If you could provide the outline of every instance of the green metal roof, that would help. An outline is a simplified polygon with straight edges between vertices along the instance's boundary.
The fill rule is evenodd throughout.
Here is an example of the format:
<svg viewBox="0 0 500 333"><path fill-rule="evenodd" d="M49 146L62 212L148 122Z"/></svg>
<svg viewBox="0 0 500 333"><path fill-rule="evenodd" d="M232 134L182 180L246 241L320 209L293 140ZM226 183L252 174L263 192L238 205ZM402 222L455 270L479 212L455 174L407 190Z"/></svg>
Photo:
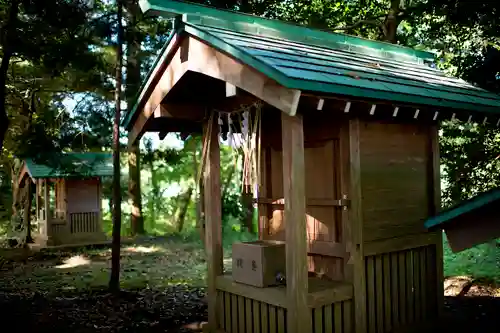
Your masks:
<svg viewBox="0 0 500 333"><path fill-rule="evenodd" d="M426 220L424 226L429 229L438 227L451 222L456 218L464 214L468 213L485 206L493 203L500 200L500 188L496 188L477 195L455 206L441 212L437 215Z"/></svg>
<svg viewBox="0 0 500 333"><path fill-rule="evenodd" d="M52 161L49 163L41 163L30 158L25 161L29 175L33 178L52 178L101 177L112 176L113 172L112 161L112 154L106 153L95 153L88 152L84 153L63 153L62 157L57 157L57 161ZM51 164L50 166L46 164Z"/></svg>
<svg viewBox="0 0 500 333"><path fill-rule="evenodd" d="M228 11L224 11L196 4L170 0L139 0L144 14L176 17L177 21L173 34L187 33L228 54L234 58L273 79L285 87L318 94L323 93L341 95L356 98L390 101L394 103L421 105L438 109L445 108L475 112L500 113L500 96L474 86L460 79L447 76L433 66L434 54L383 42L373 41L356 37L313 29L270 19ZM152 79L157 73L160 64L167 59L165 47L141 90L138 101L126 116L122 124L128 128Z"/></svg>

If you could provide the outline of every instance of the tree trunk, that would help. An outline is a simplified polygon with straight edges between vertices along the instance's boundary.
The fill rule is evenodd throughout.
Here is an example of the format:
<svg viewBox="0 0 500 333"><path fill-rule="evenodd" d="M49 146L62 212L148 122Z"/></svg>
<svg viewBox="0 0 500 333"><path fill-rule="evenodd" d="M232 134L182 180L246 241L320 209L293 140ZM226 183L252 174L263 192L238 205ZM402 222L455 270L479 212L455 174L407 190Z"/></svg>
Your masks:
<svg viewBox="0 0 500 333"><path fill-rule="evenodd" d="M204 194L202 176L198 180L198 175L203 171L198 168L201 168L201 164L199 163L197 158L198 144L198 137L193 137L194 144L193 157L193 165L195 185L198 191L195 191L196 209L196 225L199 231L200 237L203 244L205 243L205 234L204 221L203 214L204 210L203 206L204 202Z"/></svg>
<svg viewBox="0 0 500 333"><path fill-rule="evenodd" d="M186 191L181 194L179 198L178 211L177 217L176 220L177 230L179 233L182 232L188 208L191 201L191 197L193 192L193 188L189 187Z"/></svg>
<svg viewBox="0 0 500 333"><path fill-rule="evenodd" d="M222 198L223 203L225 198L226 197L228 192L231 185L231 182L233 178L234 174L236 170L236 166L239 160L239 154L235 163L230 169L226 179L224 180L222 190L222 194L221 196Z"/></svg>
<svg viewBox="0 0 500 333"><path fill-rule="evenodd" d="M13 43L15 43L14 39L17 38L15 30L17 24L19 8L19 0L13 0L10 5L8 17L7 21L0 30L1 34L1 40L3 53L0 68L0 153L2 152L5 138L9 124L9 119L6 106L6 89L8 78L7 79L10 62L13 55Z"/></svg>
<svg viewBox="0 0 500 333"><path fill-rule="evenodd" d="M115 104L115 116L113 130L113 209L112 216L113 220L112 243L111 274L109 284L109 289L114 292L119 291L120 287L119 279L120 277L120 257L121 235L121 199L120 176L120 144L119 139L120 135L119 131L121 111L121 87L122 83L123 33L122 19L123 13L122 0L117 0L117 24L118 28L117 39L117 47L116 58L117 56L116 73Z"/></svg>
<svg viewBox="0 0 500 333"><path fill-rule="evenodd" d="M387 16L384 23L385 30L384 33L384 37L385 41L392 43L397 43L397 30L401 20L399 16L402 10L400 6L401 2L400 0L391 0L391 7Z"/></svg>
<svg viewBox="0 0 500 333"><path fill-rule="evenodd" d="M157 178L156 171L154 167L154 163L153 159L151 159L149 165L150 170L151 174L151 184L152 188L148 202L149 204L149 209L150 221L149 226L150 232L154 231L156 226L156 210L157 202L155 201L159 200L159 190Z"/></svg>
<svg viewBox="0 0 500 333"><path fill-rule="evenodd" d="M141 44L141 39L137 26L141 13L136 0L125 0L125 6L127 17L127 28L126 32L127 56L125 91L127 106L129 111L133 108L136 95L140 88L141 84L141 64L140 60ZM145 234L144 219L142 209L142 204L140 174L140 156L139 141L130 148L128 161L129 173L129 197L132 207L131 218L131 230L133 235L141 234Z"/></svg>
<svg viewBox="0 0 500 333"><path fill-rule="evenodd" d="M129 196L131 200L131 204L132 208L131 213L131 227L132 235L140 235L145 233L143 213L142 212L142 203L140 183L140 154L139 143L132 145L129 151L128 165L129 167Z"/></svg>

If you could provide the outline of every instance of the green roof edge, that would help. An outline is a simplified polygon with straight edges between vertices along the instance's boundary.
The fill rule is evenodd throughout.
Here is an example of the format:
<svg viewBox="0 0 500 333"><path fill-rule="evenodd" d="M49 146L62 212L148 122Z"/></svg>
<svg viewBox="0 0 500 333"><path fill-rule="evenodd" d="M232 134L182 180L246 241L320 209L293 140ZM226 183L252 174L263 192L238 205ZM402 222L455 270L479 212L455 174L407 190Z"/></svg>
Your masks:
<svg viewBox="0 0 500 333"><path fill-rule="evenodd" d="M465 201L442 212L437 215L427 219L424 223L424 225L427 229L431 229L448 222L453 219L459 216L472 211L476 209L480 208L492 202L500 199L500 188L495 188L495 189L479 194Z"/></svg>
<svg viewBox="0 0 500 333"><path fill-rule="evenodd" d="M79 156L83 160L85 160L87 155L88 157L93 156L94 157L98 155L103 156L103 161L108 160L111 162L112 157L112 153L104 152L64 152L63 154L67 156L72 156L70 155ZM31 178L47 178L47 176L40 176L33 174L33 170L30 170L30 168L35 169L33 168L42 167L47 168L53 170L53 168L47 165L43 164L37 163L31 158L27 158L24 160L26 167L27 171ZM82 174L78 174L72 175L67 174L62 176L58 175L55 177L62 178L68 178L82 176ZM90 173L89 176L105 177L109 175L98 174L94 174Z"/></svg>
<svg viewBox="0 0 500 333"><path fill-rule="evenodd" d="M241 21L253 24L261 24L267 27L272 25L274 29L301 35L306 31L310 32L306 35L313 38L317 37L326 39L339 37L356 45L380 49L382 45L385 51L401 53L405 55L427 60L435 60L435 55L431 52L419 50L386 42L372 40L355 36L310 28L305 26L292 23L229 10L219 9L199 4L186 1L168 0L140 0L139 3L141 9L145 15L154 15L168 17L175 17L179 15L188 14L204 16L210 16L216 18L228 20L237 18ZM300 33L296 30L300 28Z"/></svg>
<svg viewBox="0 0 500 333"><path fill-rule="evenodd" d="M140 0L139 4L144 14L170 17L175 19L173 29L142 84L136 96L134 106L127 111L121 123L124 128L128 129L146 92L147 88L159 69L158 65L168 57L166 50L174 36L184 30L202 39L248 64L286 87L300 89L300 80L288 77L281 72L264 63L242 50L221 40L215 36L199 29L189 22L188 15L205 15L220 19L225 15L241 18L248 23L264 22L268 24L272 23L284 29L300 29L302 33L305 29L314 34L320 34L324 37L333 37L338 36L374 45L382 45L414 57L428 59L435 58L432 53L377 41L373 41L357 37L312 29L307 27L247 14L226 10L222 10L194 3L171 0ZM318 90L324 92L339 93L338 89L332 91L318 84L310 83L319 87L311 87L311 91ZM363 96L360 89L352 87L345 87L350 91L359 90L360 94L355 95ZM405 98L395 98L403 102L410 102ZM397 94L386 93L390 96L401 96Z"/></svg>

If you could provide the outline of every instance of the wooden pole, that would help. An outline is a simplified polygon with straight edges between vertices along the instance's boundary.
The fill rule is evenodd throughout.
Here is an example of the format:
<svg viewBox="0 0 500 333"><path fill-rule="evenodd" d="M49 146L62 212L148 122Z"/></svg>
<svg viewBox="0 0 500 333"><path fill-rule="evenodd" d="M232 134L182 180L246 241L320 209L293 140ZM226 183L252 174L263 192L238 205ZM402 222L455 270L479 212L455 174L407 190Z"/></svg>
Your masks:
<svg viewBox="0 0 500 333"><path fill-rule="evenodd" d="M44 182L44 220L42 223L44 224L42 236L46 239L47 243L49 241L50 233L51 214L50 213L50 183L48 179L46 179L42 182Z"/></svg>
<svg viewBox="0 0 500 333"><path fill-rule="evenodd" d="M205 238L207 261L207 284L208 314L208 326L209 332L215 332L217 328L217 300L216 277L223 274L222 247L222 229L221 222L222 218L221 209L220 162L220 153L218 132L219 128L216 119L213 115L204 127L203 142L208 144L208 149L204 171L204 183L205 217L206 225Z"/></svg>
<svg viewBox="0 0 500 333"><path fill-rule="evenodd" d="M441 210L441 188L440 165L439 131L439 125L430 127L431 171L432 178L430 181L432 185L430 187L432 190L431 196L430 213L433 215L437 215ZM443 233L440 229L437 233L436 242L436 280L437 314L438 318L442 316L444 305L444 289L443 244Z"/></svg>
<svg viewBox="0 0 500 333"><path fill-rule="evenodd" d="M27 177L25 181L25 182L27 189L26 199L24 211L24 221L26 229L26 240L25 238L26 243L32 243L33 239L32 240L31 229L31 219L32 197L32 181L30 177Z"/></svg>
<svg viewBox="0 0 500 333"><path fill-rule="evenodd" d="M109 289L114 292L119 291L120 287L119 281L120 277L120 259L121 237L121 197L120 174L120 155L119 128L121 119L121 95L123 50L122 46L123 40L123 28L122 24L123 8L123 0L117 0L117 22L118 26L117 41L117 53L115 97L115 113L113 129L113 207L112 218L113 222L112 241L111 274L110 273Z"/></svg>
<svg viewBox="0 0 500 333"><path fill-rule="evenodd" d="M301 115L291 116L282 113L283 172L283 180L285 208L286 258L286 287L288 308L287 319L287 333L296 333L310 332L312 328L310 313L307 302L308 288L307 238L306 223L305 176L303 122Z"/></svg>
<svg viewBox="0 0 500 333"><path fill-rule="evenodd" d="M353 262L353 278L355 322L356 333L365 333L367 324L366 313L366 288L365 267L363 249L363 221L362 206L360 153L360 128L361 124L359 119L353 119L349 121L349 139L350 183L349 187L350 197L350 202L349 219L351 226L352 239L351 254L351 259Z"/></svg>

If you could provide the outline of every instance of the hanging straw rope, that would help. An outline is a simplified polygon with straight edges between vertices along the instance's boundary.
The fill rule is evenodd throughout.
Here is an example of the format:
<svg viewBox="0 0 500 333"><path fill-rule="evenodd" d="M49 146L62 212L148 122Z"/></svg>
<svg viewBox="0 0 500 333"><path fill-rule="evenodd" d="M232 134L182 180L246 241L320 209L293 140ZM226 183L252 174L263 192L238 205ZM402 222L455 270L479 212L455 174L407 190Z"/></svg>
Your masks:
<svg viewBox="0 0 500 333"><path fill-rule="evenodd" d="M261 112L262 102L257 102L251 105L242 105L241 108L232 112L221 111L214 109L210 112L209 120L205 135L205 139L202 144L202 154L200 163L197 172L197 184L199 184L205 168L207 157L210 153L211 141L213 126L219 126L220 130L226 121L228 128L228 141L232 147L242 151L243 155L243 168L242 191L245 192L249 186L252 193L256 185L260 185L260 175L261 133ZM237 121L241 130L241 134L240 138L234 134L238 132L234 119L230 117L234 115L237 119ZM214 124L215 117L217 117L217 124ZM252 118L252 111L255 112ZM221 116L226 114L226 118Z"/></svg>

